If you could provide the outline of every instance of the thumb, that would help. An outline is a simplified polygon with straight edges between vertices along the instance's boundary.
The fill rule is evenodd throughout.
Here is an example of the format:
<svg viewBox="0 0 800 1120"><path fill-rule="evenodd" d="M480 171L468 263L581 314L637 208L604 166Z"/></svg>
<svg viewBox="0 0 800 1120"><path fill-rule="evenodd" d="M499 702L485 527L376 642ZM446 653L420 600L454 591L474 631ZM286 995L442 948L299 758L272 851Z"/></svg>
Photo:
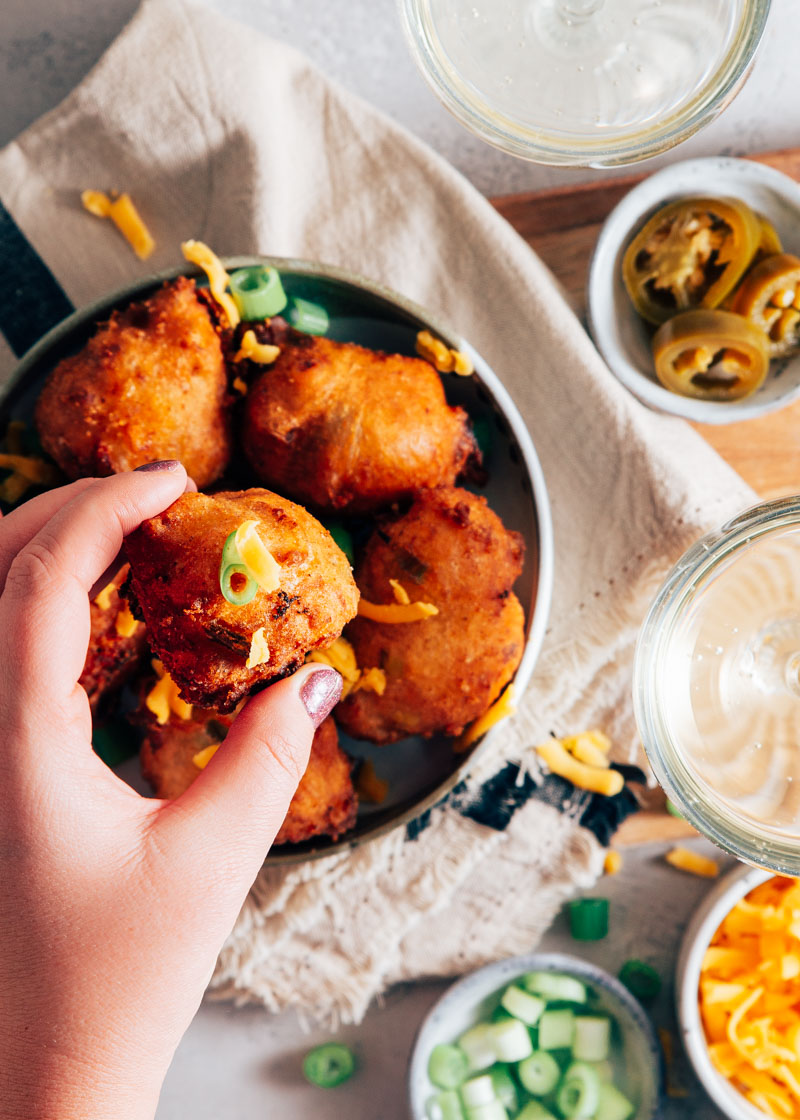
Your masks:
<svg viewBox="0 0 800 1120"><path fill-rule="evenodd" d="M185 793L159 811L155 827L162 850L176 850L176 856L191 854L193 859L205 858L218 867L224 866L232 877L240 878L245 892L252 883L286 815L292 797L307 765L314 733L341 697L342 679L334 669L309 664L250 699L234 721L222 745Z"/></svg>

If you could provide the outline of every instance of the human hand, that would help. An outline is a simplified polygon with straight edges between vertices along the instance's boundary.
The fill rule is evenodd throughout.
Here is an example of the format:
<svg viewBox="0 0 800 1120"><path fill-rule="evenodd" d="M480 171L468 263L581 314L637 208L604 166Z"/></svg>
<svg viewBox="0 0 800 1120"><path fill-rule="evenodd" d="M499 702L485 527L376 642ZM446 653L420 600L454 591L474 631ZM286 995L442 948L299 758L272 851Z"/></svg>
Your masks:
<svg viewBox="0 0 800 1120"><path fill-rule="evenodd" d="M197 1009L217 956L280 825L307 761L313 734L338 699L342 681L333 670L310 665L253 698L236 719L221 748L185 794L174 803L142 798L118 778L91 750L91 711L79 681L90 635L89 591L119 553L125 535L176 500L188 484L184 469L175 462L98 480L83 480L33 499L0 522L0 781L0 1107L5 1119L134 1120L153 1117L162 1080L179 1040Z"/></svg>

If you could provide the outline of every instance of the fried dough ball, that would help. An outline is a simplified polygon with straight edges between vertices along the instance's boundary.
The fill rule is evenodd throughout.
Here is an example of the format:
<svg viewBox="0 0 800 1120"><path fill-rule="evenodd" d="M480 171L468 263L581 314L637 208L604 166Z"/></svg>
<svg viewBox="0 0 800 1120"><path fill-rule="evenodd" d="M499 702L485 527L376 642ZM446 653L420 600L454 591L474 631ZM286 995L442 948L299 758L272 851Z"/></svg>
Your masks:
<svg viewBox="0 0 800 1120"><path fill-rule="evenodd" d="M329 717L321 725L314 735L308 766L292 799L287 816L275 840L275 844L298 843L315 836L328 835L335 840L355 824L357 801L351 778L351 762L339 746L334 721ZM143 775L159 798L173 799L180 796L201 771L192 760L199 751L223 739L232 721L233 716L195 710L192 720L181 720L174 716L163 726L151 721L141 749L140 759Z"/></svg>
<svg viewBox="0 0 800 1120"><path fill-rule="evenodd" d="M380 526L370 539L355 575L363 598L374 603L394 602L390 578L399 581L412 601L430 602L439 609L436 616L409 623L377 623L360 616L345 630L359 664L380 666L387 676L384 695L363 691L353 692L335 709L340 727L354 737L385 744L410 735L428 736L439 731L454 735L487 710L513 676L520 661L524 643L524 612L511 587L522 569L524 546L519 534L508 531L483 498L458 488L447 487L421 493L405 516Z"/></svg>
<svg viewBox="0 0 800 1120"><path fill-rule="evenodd" d="M261 481L322 511L363 513L411 496L417 490L454 482L470 460L480 458L463 409L448 406L440 378L431 365L422 359L374 351L360 346L302 334L289 328L274 339L282 349L274 364L258 375L246 396L243 427L243 449Z"/></svg>
<svg viewBox="0 0 800 1120"><path fill-rule="evenodd" d="M124 592L147 625L149 643L188 702L226 712L254 687L283 675L302 664L308 651L331 644L357 610L358 594L348 562L327 531L304 508L264 489L208 494L186 493L161 514L146 521L125 540L132 573ZM234 605L224 598L220 588L220 566L226 538L244 522L256 520L258 536L279 566L279 587L274 591L259 590L246 605ZM262 630L268 656L249 669L246 664Z"/></svg>
<svg viewBox="0 0 800 1120"><path fill-rule="evenodd" d="M128 570L126 566L105 589L90 603L91 633L86 661L79 682L86 691L93 715L97 713L104 701L117 691L136 671L146 650L145 627L139 622L130 634L119 613L127 614L125 601L120 598L119 587L126 577Z"/></svg>
<svg viewBox="0 0 800 1120"><path fill-rule="evenodd" d="M35 418L42 445L70 478L116 474L157 459L179 459L200 488L208 485L223 473L230 457L229 400L226 369L221 343L206 306L198 297L192 280L181 277L164 285L153 297L110 316L79 353L61 361L50 375L36 403Z"/></svg>

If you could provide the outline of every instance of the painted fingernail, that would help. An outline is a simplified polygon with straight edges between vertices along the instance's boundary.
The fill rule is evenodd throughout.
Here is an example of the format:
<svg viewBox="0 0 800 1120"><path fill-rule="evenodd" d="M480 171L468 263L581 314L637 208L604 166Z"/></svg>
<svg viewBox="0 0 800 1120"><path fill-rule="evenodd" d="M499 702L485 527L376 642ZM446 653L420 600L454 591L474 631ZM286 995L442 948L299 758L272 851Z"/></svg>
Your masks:
<svg viewBox="0 0 800 1120"><path fill-rule="evenodd" d="M342 690L342 679L339 673L331 667L317 670L308 676L301 688L300 695L303 703L315 727L318 728L340 699Z"/></svg>
<svg viewBox="0 0 800 1120"><path fill-rule="evenodd" d="M176 460L160 460L143 464L134 469L137 471L143 472L156 471L174 471L180 467L180 461Z"/></svg>

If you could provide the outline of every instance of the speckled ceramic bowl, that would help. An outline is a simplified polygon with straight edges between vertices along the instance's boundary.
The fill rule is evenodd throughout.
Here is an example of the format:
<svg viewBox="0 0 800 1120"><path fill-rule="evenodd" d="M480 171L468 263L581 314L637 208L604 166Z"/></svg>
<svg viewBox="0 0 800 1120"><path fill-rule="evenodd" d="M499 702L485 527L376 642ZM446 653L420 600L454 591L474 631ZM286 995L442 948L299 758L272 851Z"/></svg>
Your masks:
<svg viewBox="0 0 800 1120"><path fill-rule="evenodd" d="M622 260L629 243L652 215L666 203L685 197L736 197L769 219L777 231L785 252L800 254L800 184L772 168L750 160L713 157L676 163L653 174L632 189L607 218L596 245L587 285L587 305L590 331L598 349L614 374L633 394L650 407L694 421L713 424L731 423L769 413L800 397L800 355L772 362L765 381L752 396L729 402L706 401L683 396L666 389L656 378L651 349L649 328L634 309L622 280Z"/></svg>
<svg viewBox="0 0 800 1120"><path fill-rule="evenodd" d="M575 976L590 986L603 1010L613 1017L619 1027L622 1047L626 1056L626 1083L621 1087L638 1106L632 1120L655 1120L659 1113L663 1081L661 1051L649 1018L640 1004L619 981L598 966L571 955L555 953L535 953L494 962L466 976L449 988L433 1007L421 1025L412 1050L408 1078L411 1120L426 1120L426 1103L436 1090L427 1076L428 1060L433 1047L440 1043L451 1043L476 1022L488 1016L498 1004L503 989L521 975L533 971L564 972Z"/></svg>
<svg viewBox="0 0 800 1120"><path fill-rule="evenodd" d="M463 407L473 420L486 421L493 437L486 464L489 482L480 490L508 528L521 532L526 544L525 568L514 587L526 615L526 647L514 681L520 695L529 682L543 640L551 599L553 572L553 537L547 492L543 474L527 428L499 377L467 342L417 304L377 284L334 267L297 260L248 256L227 259L224 264L231 269L262 263L279 270L287 296L304 298L324 305L330 316L329 338L412 355L417 332L427 328L452 347L469 352L475 367L473 377L443 377L448 402ZM497 732L491 731L468 752L456 756L447 737L408 738L386 748L341 737L344 748L354 757L372 759L380 776L389 782L389 796L381 806L362 806L356 828L335 843L323 838L277 849L267 858L270 864L297 862L343 850L407 824L445 796L466 774ZM74 313L39 341L21 361L0 402L0 432L13 417L30 420L43 380L58 361L84 344L96 324L116 308L149 295L164 281L194 270L185 266L162 273L110 295ZM132 762L122 771L135 785L138 766Z"/></svg>

